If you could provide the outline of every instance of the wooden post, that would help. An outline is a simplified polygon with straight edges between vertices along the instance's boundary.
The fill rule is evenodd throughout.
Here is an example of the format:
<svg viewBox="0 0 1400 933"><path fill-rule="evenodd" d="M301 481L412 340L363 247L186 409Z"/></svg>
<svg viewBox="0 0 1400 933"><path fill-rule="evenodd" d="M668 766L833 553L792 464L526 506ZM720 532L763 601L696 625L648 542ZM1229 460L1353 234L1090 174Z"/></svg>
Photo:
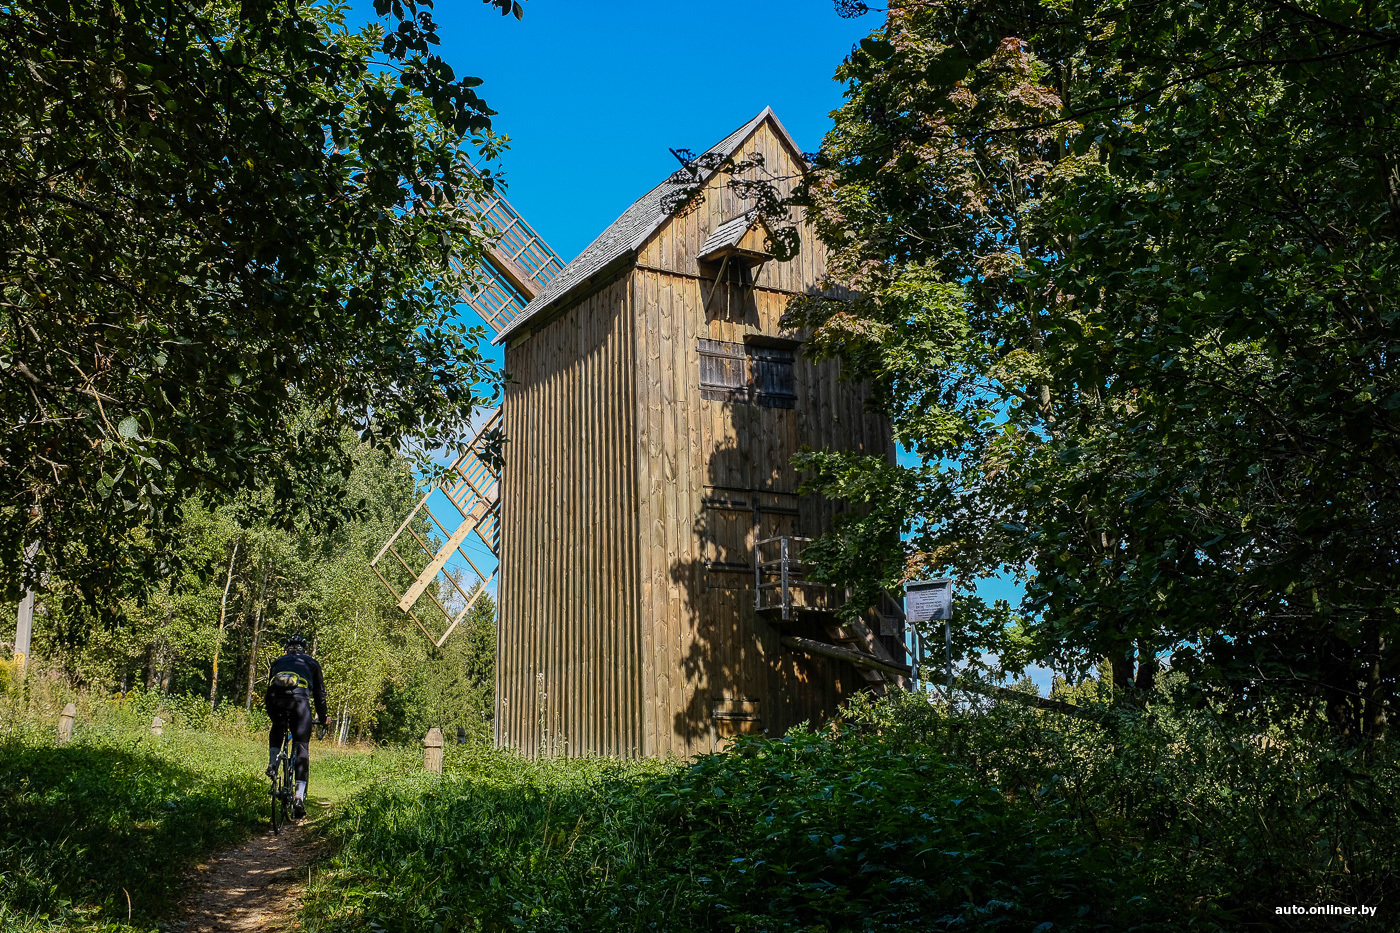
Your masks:
<svg viewBox="0 0 1400 933"><path fill-rule="evenodd" d="M14 646L14 658L17 677L22 677L26 674L31 646L33 609L34 605L34 590L32 586L25 588L18 607L16 631ZM28 573L37 555L39 542L36 538L25 549L22 573Z"/></svg>
<svg viewBox="0 0 1400 933"><path fill-rule="evenodd" d="M437 727L433 727L428 732L423 742L424 748L424 767L427 772L442 774L444 740L441 730Z"/></svg>
<svg viewBox="0 0 1400 933"><path fill-rule="evenodd" d="M76 705L70 701L64 708L61 715L58 728L58 744L66 744L71 740L74 720L76 712Z"/></svg>
<svg viewBox="0 0 1400 933"><path fill-rule="evenodd" d="M781 555L781 580L782 620L790 620L789 569L789 541L788 537L782 537L780 541Z"/></svg>
<svg viewBox="0 0 1400 933"><path fill-rule="evenodd" d="M151 729L152 735L162 736L165 720L158 715L152 719Z"/></svg>

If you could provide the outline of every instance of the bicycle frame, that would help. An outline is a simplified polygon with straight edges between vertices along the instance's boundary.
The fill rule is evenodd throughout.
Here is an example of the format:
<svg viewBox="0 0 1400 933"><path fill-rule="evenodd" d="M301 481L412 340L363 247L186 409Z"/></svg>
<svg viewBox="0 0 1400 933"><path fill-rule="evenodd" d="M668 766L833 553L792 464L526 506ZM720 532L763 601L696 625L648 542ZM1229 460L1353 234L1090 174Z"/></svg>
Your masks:
<svg viewBox="0 0 1400 933"><path fill-rule="evenodd" d="M284 732L271 787L272 827L274 833L280 833L282 827L290 821L293 807L294 783L293 758L293 738L290 728Z"/></svg>
<svg viewBox="0 0 1400 933"><path fill-rule="evenodd" d="M293 751L294 741L292 732L289 727L284 732L271 786L272 806L271 818L273 833L280 833L282 827L292 820L293 802L295 784ZM323 740L326 733L326 725L321 725L319 737Z"/></svg>

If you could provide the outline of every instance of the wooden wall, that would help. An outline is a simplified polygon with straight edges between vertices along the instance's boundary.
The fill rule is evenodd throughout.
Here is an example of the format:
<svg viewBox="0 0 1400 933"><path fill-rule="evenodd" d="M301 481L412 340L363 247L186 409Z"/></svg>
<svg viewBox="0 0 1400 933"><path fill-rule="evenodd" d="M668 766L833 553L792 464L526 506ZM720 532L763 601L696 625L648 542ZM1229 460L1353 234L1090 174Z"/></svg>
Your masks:
<svg viewBox="0 0 1400 933"><path fill-rule="evenodd" d="M637 463L644 660L645 747L650 755L685 755L714 750L730 733L761 729L777 734L798 722L823 719L864 682L849 665L794 653L779 646L780 630L755 612L752 549L755 538L783 534L817 535L830 526L830 506L797 494L797 477L789 461L800 447L858 450L893 455L888 426L865 412L861 387L840 381L836 364L813 365L798 355L795 367L797 402L792 410L700 397L698 339L705 338L737 344L755 336L784 337L779 320L791 296L817 288L825 272L825 249L808 228L802 229L802 252L790 263L767 262L754 274L752 287L718 291L695 257L714 227L746 210L721 176L711 183L696 207L666 224L640 249L632 282L637 335ZM766 173L784 189L801 173L795 155L766 123L739 149L738 158L761 152ZM756 719L725 718L738 708Z"/></svg>
<svg viewBox="0 0 1400 933"><path fill-rule="evenodd" d="M794 366L797 400L792 410L700 397L698 341L703 338L741 344L747 336L783 337L778 321L792 295L816 288L824 273L825 250L806 228L801 253L792 263L768 262L724 303L694 257L715 226L747 210L719 177L694 208L664 224L639 251L634 268L507 350L506 430L510 439L502 485L502 567L497 742L532 753L683 756L712 750L733 733L764 729L776 734L801 721L824 719L864 683L850 665L795 653L779 646L780 631L755 612L751 548L757 535L822 533L830 524L831 506L799 495L790 457L802 446L893 454L888 425L864 412L861 388L838 380L836 364L813 365L799 356ZM767 122L739 149L738 158L761 152L769 178L794 179L801 171L795 155Z"/></svg>
<svg viewBox="0 0 1400 933"><path fill-rule="evenodd" d="M505 355L509 382L503 408L508 442L502 481L502 564L497 675L497 742L533 754L577 754L593 752L629 757L642 752L641 650L636 548L638 544L634 407L631 403L635 370L628 281L624 278L597 292Z"/></svg>

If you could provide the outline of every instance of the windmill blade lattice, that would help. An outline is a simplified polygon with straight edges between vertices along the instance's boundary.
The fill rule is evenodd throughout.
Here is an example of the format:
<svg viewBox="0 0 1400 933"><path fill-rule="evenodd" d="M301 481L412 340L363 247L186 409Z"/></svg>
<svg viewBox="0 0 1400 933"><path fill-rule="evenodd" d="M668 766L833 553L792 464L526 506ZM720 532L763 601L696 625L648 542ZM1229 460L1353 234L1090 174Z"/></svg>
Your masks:
<svg viewBox="0 0 1400 933"><path fill-rule="evenodd" d="M483 456L483 444L501 428L501 413L492 411L467 450L450 467L445 477L425 494L371 562L371 567L396 599L398 605L437 647L441 647L498 573L499 565L488 577L463 548L474 535L499 562L499 473L491 458ZM477 278L477 290L460 295L496 335L502 332L537 293L564 267L563 261L503 197L488 192L466 206L488 237L487 266ZM443 524L428 503L439 488L461 518L454 528ZM476 574L479 582L469 592L447 569L454 555L459 555ZM447 625L440 635L434 635L416 608L426 594ZM419 531L424 524L437 529L445 540L435 551ZM404 578L404 574L413 581L400 592L389 577ZM389 557L387 573L379 565Z"/></svg>

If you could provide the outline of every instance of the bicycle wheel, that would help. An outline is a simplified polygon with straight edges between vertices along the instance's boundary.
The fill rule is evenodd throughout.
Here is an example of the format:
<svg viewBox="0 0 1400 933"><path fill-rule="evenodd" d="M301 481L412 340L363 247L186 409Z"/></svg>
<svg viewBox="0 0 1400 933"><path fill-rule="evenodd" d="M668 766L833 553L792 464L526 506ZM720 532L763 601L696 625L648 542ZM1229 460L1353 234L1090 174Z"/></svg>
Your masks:
<svg viewBox="0 0 1400 933"><path fill-rule="evenodd" d="M272 785L272 823L274 833L280 833L281 829L290 821L291 813L292 779L290 761L284 756L279 759L277 773Z"/></svg>
<svg viewBox="0 0 1400 933"><path fill-rule="evenodd" d="M283 813L281 796L279 792L278 783L275 779L271 787L270 799L271 803L271 827L274 834L280 833L282 826L285 821L285 817Z"/></svg>
<svg viewBox="0 0 1400 933"><path fill-rule="evenodd" d="M290 755L283 757L282 776L283 793L281 797L283 805L283 825L295 821L296 817L293 807L294 789L295 787L293 765Z"/></svg>

